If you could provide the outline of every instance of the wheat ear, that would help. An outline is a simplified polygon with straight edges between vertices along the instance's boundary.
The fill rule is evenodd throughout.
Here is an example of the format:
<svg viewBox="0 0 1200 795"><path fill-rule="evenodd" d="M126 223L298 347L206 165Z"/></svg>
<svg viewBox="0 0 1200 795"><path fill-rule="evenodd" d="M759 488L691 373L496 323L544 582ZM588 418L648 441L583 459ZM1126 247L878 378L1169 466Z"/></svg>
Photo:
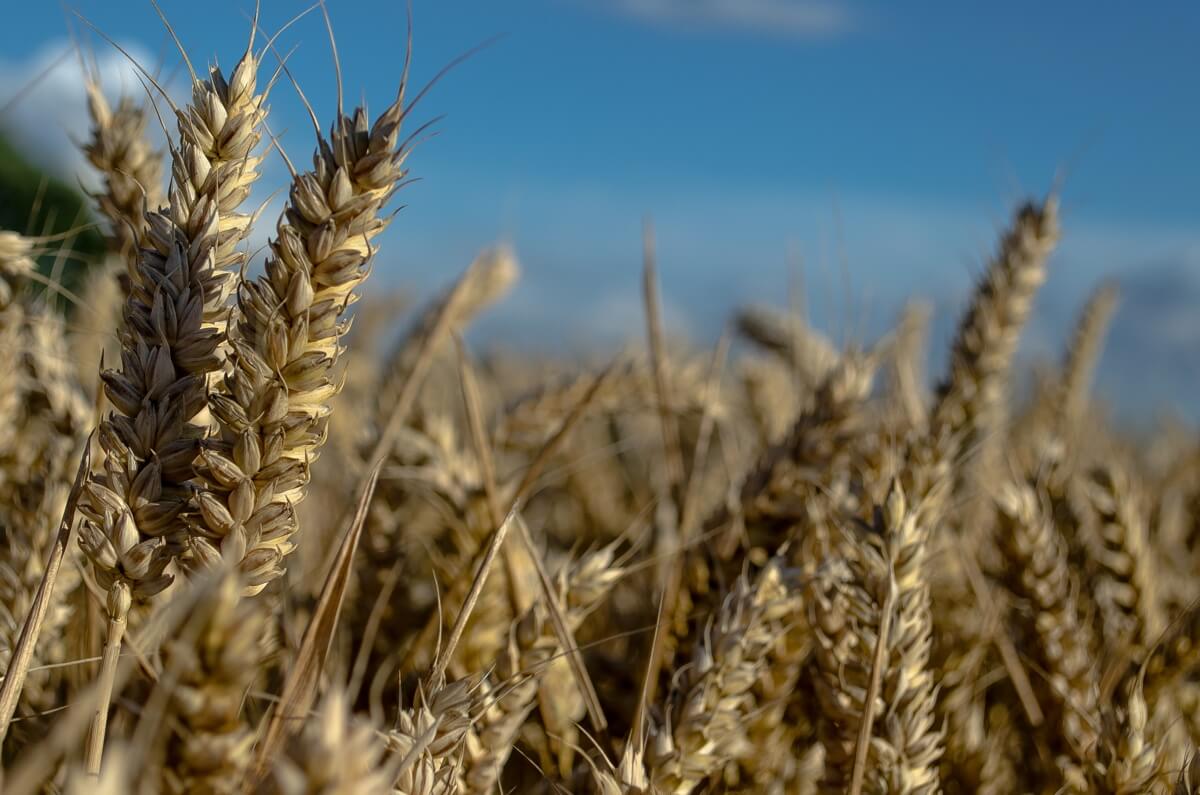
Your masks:
<svg viewBox="0 0 1200 795"><path fill-rule="evenodd" d="M1020 734L1005 704L998 704L989 709L985 719L986 738L979 778L978 795L1008 795L1019 790L1023 769L1019 768L1020 754Z"/></svg>
<svg viewBox="0 0 1200 795"><path fill-rule="evenodd" d="M129 755L127 746L121 745L109 751L109 761L100 777L78 770L72 770L67 776L64 795L126 795L137 791L134 782L137 771L131 769L128 759Z"/></svg>
<svg viewBox="0 0 1200 795"><path fill-rule="evenodd" d="M776 355L793 370L793 374L801 383L811 389L818 387L840 360L840 354L831 341L814 328L809 327L798 313L785 313L764 307L747 307L738 311L735 320L738 332L762 348Z"/></svg>
<svg viewBox="0 0 1200 795"><path fill-rule="evenodd" d="M1079 422L1087 406L1090 386L1102 351L1105 337L1117 307L1119 294L1115 285L1106 283L1101 285L1090 295L1079 316L1064 358L1062 371L1060 412L1070 430Z"/></svg>
<svg viewBox="0 0 1200 795"><path fill-rule="evenodd" d="M627 743L618 765L614 768L607 760L603 760L604 767L589 762L592 785L598 795L661 795L660 791L651 783L647 769L644 749L637 747L632 743Z"/></svg>
<svg viewBox="0 0 1200 795"><path fill-rule="evenodd" d="M1155 560L1148 533L1145 498L1126 468L1112 461L1094 469L1085 479L1084 488L1096 530L1088 536L1091 555L1098 571L1093 591L1101 613L1103 638L1113 652L1123 653L1130 644L1140 653L1157 641L1166 625L1154 576Z"/></svg>
<svg viewBox="0 0 1200 795"><path fill-rule="evenodd" d="M171 794L236 792L248 767L256 732L240 715L245 694L259 673L259 666L270 650L272 635L269 616L258 603L241 598L242 583L231 573L221 573L206 585L181 633L162 644L163 671L170 686L168 714L173 717L161 790Z"/></svg>
<svg viewBox="0 0 1200 795"><path fill-rule="evenodd" d="M226 269L241 264L245 255L234 249L248 231L249 219L235 212L255 177L257 126L263 119L262 96L255 94L256 59L249 49L227 82L218 67L212 69L208 80L193 84L193 105L178 114L181 147L173 152L170 206L147 215L147 247L142 248L125 306L120 369L103 373L105 393L115 410L101 424L100 440L107 457L104 475L92 479L83 508L89 520L80 536L103 588L120 578L130 580L134 597L148 597L170 582L162 572L175 544L160 545L158 539L178 540L177 518L189 503L194 460L205 429L194 420L206 405L207 378L220 367L220 330L228 290Z"/></svg>
<svg viewBox="0 0 1200 795"><path fill-rule="evenodd" d="M1160 697L1171 690L1184 679L1195 673L1200 667L1200 604L1193 604L1190 608L1171 622L1166 631L1147 651L1144 661L1139 664L1145 668L1145 686L1147 699L1152 705L1156 704Z"/></svg>
<svg viewBox="0 0 1200 795"><path fill-rule="evenodd" d="M1050 521L1033 488L1026 484L1010 483L1005 486L997 499L998 517L996 536L1004 557L1003 577L1013 594L1027 603L1032 613L1033 645L1047 684L1040 700L1043 706L1054 704L1053 718L1047 722L1057 733L1048 737L1047 749L1066 754L1081 769L1086 769L1092 748L1097 738L1098 686L1091 656L1094 645L1088 624L1083 620L1070 574L1066 544L1054 524ZM1054 740L1066 745L1056 748Z"/></svg>
<svg viewBox="0 0 1200 795"><path fill-rule="evenodd" d="M497 246L479 253L457 284L424 309L395 347L386 357L381 379L378 385L377 402L380 428L386 427L389 418L428 340L441 327L452 329L466 329L478 314L502 299L510 291L520 275L520 266L512 250L505 246ZM438 348L445 344L445 340L438 340Z"/></svg>
<svg viewBox="0 0 1200 795"><path fill-rule="evenodd" d="M34 271L35 264L31 255L33 247L31 240L12 232L0 231L0 362L6 374L18 372L19 353L21 349L20 337L25 318L24 308L17 298L28 274ZM17 423L21 406L20 380L6 377L0 384L0 416L4 421L0 428L0 454L10 454L17 446L19 436Z"/></svg>
<svg viewBox="0 0 1200 795"><path fill-rule="evenodd" d="M759 548L758 554L768 554L786 542L794 541L793 556L811 561L821 560L830 543L825 510L829 504L828 493L838 491L832 482L850 473L849 459L855 452L855 442L864 431L866 418L862 410L862 402L869 393L874 380L876 363L872 357L846 355L826 376L814 393L812 403L794 422L785 439L765 452L742 484L740 505L751 546ZM723 508L707 521L705 527L710 530L730 524L729 510ZM728 568L738 564L730 559L726 564L727 582L732 582L737 574Z"/></svg>
<svg viewBox="0 0 1200 795"><path fill-rule="evenodd" d="M1002 403L1003 391L1019 336L1029 315L1034 295L1044 280L1046 262L1058 239L1057 202L1053 197L1038 205L1030 202L1019 209L1011 227L1004 235L960 325L950 355L949 372L938 388L930 419L929 444L936 449L933 459L951 463L957 469L962 460L1002 420L996 414Z"/></svg>
<svg viewBox="0 0 1200 795"><path fill-rule="evenodd" d="M890 392L899 414L913 427L923 428L928 418L925 354L932 308L925 303L914 301L906 305L894 331L894 338L890 347Z"/></svg>
<svg viewBox="0 0 1200 795"><path fill-rule="evenodd" d="M34 271L33 242L14 233L0 232L0 344L11 345L3 354L15 357L5 369L4 386L0 388L0 412L8 432L0 434L0 459L5 477L0 480L0 495L3 499L0 521L6 534L5 559L0 562L0 570L14 575L1 590L12 590L12 601L5 600L3 613L22 608L22 613L8 615L6 655L18 647L24 612L33 607L39 594L50 547L55 539L48 533L54 522L48 516L67 495L57 493L65 477L64 470L88 412L55 357L61 355L61 335L49 339L39 336L60 327L60 321L26 308L17 296L22 281ZM54 630L67 620L62 609L43 613L39 631L49 625L52 631L38 635L42 647L33 647L33 656L45 656L46 645L59 642ZM31 658L25 657L22 671L8 671L22 686ZM115 616L110 626L119 637L124 628L124 616ZM115 666L116 649L105 648L104 658ZM120 593L110 604L119 610L123 602ZM103 734L103 715L97 714L95 723ZM7 730L11 712L2 720ZM8 483L10 471L19 481ZM7 556L26 554L25 560ZM4 659L6 670L14 660ZM44 346L56 346L60 350L46 350Z"/></svg>
<svg viewBox="0 0 1200 795"><path fill-rule="evenodd" d="M249 220L234 210L250 191L263 98L254 93L257 61L249 48L227 81L216 66L206 81L193 83L193 106L178 113L181 147L173 152L170 206L147 215L149 245L142 249L126 301L121 332L121 368L103 373L105 393L114 409L101 423L99 439L106 456L103 472L90 479L80 508L85 517L79 541L93 565L98 585L110 592L109 631L117 634L117 650L109 639L101 671L102 682L112 677L126 616L110 608L151 597L172 582L165 568L180 550L183 533L177 518L189 503L193 490L194 460L206 428L196 420L207 404L207 379L222 366L219 349L229 274L223 269L241 262L245 255L235 250L249 228ZM89 743L89 771L98 771L108 701L102 698Z"/></svg>
<svg viewBox="0 0 1200 795"><path fill-rule="evenodd" d="M91 127L89 139L82 148L87 159L103 178L103 189L92 196L101 214L108 220L110 227L110 247L126 264L128 281L136 278L137 252L146 244L147 210L157 210L163 203L162 179L164 154L152 147L146 136L147 115L145 106L137 104L131 97L122 96L114 109L107 101L99 84L92 78L85 83Z"/></svg>
<svg viewBox="0 0 1200 795"><path fill-rule="evenodd" d="M395 795L453 795L460 791L459 778L467 736L475 719L480 695L478 678L470 678L434 688L431 693L425 688L418 690L417 703L411 708L402 710L394 727L387 734L387 747L398 765L394 787Z"/></svg>
<svg viewBox="0 0 1200 795"><path fill-rule="evenodd" d="M23 283L33 268L34 240L0 231L0 370L3 374L0 396L0 530L4 542L0 550L0 670L7 670L26 616L34 604L55 538L54 529L66 503L76 458L90 421L90 410L68 366L62 317L33 296ZM78 583L74 565L61 572L34 656L35 664L59 662L67 658L61 631L71 614L62 597ZM27 704L50 708L42 701L57 678L44 671L26 681L22 696Z"/></svg>
<svg viewBox="0 0 1200 795"><path fill-rule="evenodd" d="M374 726L352 713L343 689L334 686L326 694L319 709L319 713L306 723L302 732L284 757L276 763L274 784L279 795L393 795L394 773L387 764L387 742Z"/></svg>
<svg viewBox="0 0 1200 795"><path fill-rule="evenodd" d="M467 737L461 792L477 795L487 795L493 791L516 742L518 732L535 705L539 686L551 666L558 662L565 664L564 652L555 635L548 627L544 600L540 599L512 625L507 646L500 657L495 677L484 681L487 706ZM587 555L568 571L559 575L557 586L559 603L564 606L564 620L573 634L590 611L606 597L624 571L614 560L614 549L607 547Z"/></svg>
<svg viewBox="0 0 1200 795"><path fill-rule="evenodd" d="M1112 706L1105 711L1095 762L1089 773L1090 791L1099 795L1132 795L1154 791L1162 775L1162 761L1156 744L1147 730L1148 710L1140 682L1134 678L1122 683Z"/></svg>
<svg viewBox="0 0 1200 795"><path fill-rule="evenodd" d="M908 506L898 482L893 484L878 515L872 538L879 538L886 551L883 560L889 562L895 590L895 612L889 636L889 666L884 676L883 695L888 708L881 720L878 733L882 740L874 744L881 758L879 774L886 783L879 790L889 793L918 793L926 795L940 791L939 764L943 751L943 735L935 726L936 681L930 666L932 627L929 587L924 571L929 535L928 526L920 521L920 512Z"/></svg>
<svg viewBox="0 0 1200 795"><path fill-rule="evenodd" d="M797 619L800 601L793 574L780 559L773 559L752 579L742 576L727 594L703 639L696 645L690 667L684 667L674 695L679 705L672 715L672 723L662 727L654 736L646 755L654 787L663 793L688 794L727 763L754 752L746 736L746 720L759 706L753 692L772 649L788 621Z"/></svg>
<svg viewBox="0 0 1200 795"><path fill-rule="evenodd" d="M406 174L404 163L409 149L398 141L404 114L403 87L394 102L371 125L364 108L336 120L329 140L320 137L312 171L294 176L288 202L278 224L264 276L241 283L224 388L210 398L221 435L201 452L206 489L198 495L199 516L192 526L191 546L201 563L215 561L220 553L240 562L249 593L257 593L284 572L283 560L295 548L291 538L298 528L293 506L303 497L311 464L324 441L328 402L340 389L334 375L341 337L349 325L342 315L356 297L354 292L367 275L375 237L388 226L381 210Z"/></svg>
<svg viewBox="0 0 1200 795"><path fill-rule="evenodd" d="M893 482L871 525L854 537L853 555L841 566L815 580L812 613L818 640L816 662L823 681L817 692L823 716L821 732L826 749L826 768L822 791L841 791L859 775L863 775L862 793L918 793L925 795L940 792L939 764L943 751L943 735L935 727L936 686L929 663L932 635L929 591L923 570L928 534L919 510L909 506L898 482ZM867 701L873 692L878 700Z"/></svg>

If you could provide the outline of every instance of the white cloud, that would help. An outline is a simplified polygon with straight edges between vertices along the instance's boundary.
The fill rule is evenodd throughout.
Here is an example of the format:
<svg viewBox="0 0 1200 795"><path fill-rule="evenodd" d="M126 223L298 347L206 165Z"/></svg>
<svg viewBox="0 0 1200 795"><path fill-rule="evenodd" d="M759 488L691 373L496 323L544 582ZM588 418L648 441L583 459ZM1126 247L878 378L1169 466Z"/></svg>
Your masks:
<svg viewBox="0 0 1200 795"><path fill-rule="evenodd" d="M100 188L100 176L87 162L78 145L89 138L90 126L83 69L69 42L64 40L48 43L21 62L0 62L0 130L35 164L72 185L79 184L91 191ZM267 207L246 243L247 251L261 255L274 231L274 220L280 213L286 193L276 190L287 177L278 157L272 151L262 165L264 177L256 184L245 204L246 211L267 202ZM103 43L95 54L94 72L112 105L124 94L143 102L149 101L137 67L123 54ZM175 120L169 105L156 93L155 98L162 120L152 111L147 118L147 134L155 147L166 152L167 142L162 123L175 135ZM137 44L122 43L122 48L147 69L153 70L157 60ZM187 101L186 80L177 79L165 87L176 106Z"/></svg>
<svg viewBox="0 0 1200 795"><path fill-rule="evenodd" d="M689 29L725 30L732 29L795 38L817 38L843 33L853 25L853 15L844 3L836 0L612 0L610 7L621 13L656 24Z"/></svg>
<svg viewBox="0 0 1200 795"><path fill-rule="evenodd" d="M16 146L42 168L69 181L77 179L90 188L97 184L97 179L77 145L88 138L89 124L83 70L69 43L63 40L47 44L23 62L0 62L0 127ZM140 98L146 96L135 68L124 55L106 47L96 53L96 71L107 96L113 101L123 93ZM138 47L125 47L142 64L154 64L153 58ZM159 146L164 140L156 119L152 117L147 130ZM166 123L171 124L170 115L165 114Z"/></svg>

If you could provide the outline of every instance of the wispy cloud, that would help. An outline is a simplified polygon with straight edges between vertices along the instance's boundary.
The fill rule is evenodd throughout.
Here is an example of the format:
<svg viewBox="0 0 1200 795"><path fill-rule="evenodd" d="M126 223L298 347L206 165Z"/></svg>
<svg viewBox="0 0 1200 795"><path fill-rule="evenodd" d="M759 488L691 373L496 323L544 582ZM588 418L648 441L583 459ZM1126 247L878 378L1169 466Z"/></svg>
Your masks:
<svg viewBox="0 0 1200 795"><path fill-rule="evenodd" d="M648 190L552 181L526 183L502 212L485 190L455 200L456 218L505 217L504 231L521 253L525 278L478 330L484 339L558 350L617 344L640 332L640 230L645 207L653 208L663 297L668 301L669 327L698 341L713 341L737 305L772 301L783 308L792 299L791 286L802 287L809 319L836 341L869 342L888 330L907 298L931 300L935 308L930 350L931 372L939 372L959 318L1012 210L1010 201L964 201L898 194L842 193L835 202L825 191L768 189L753 185L670 185ZM1059 358L1080 303L1102 278L1117 278L1124 295L1099 374L1099 394L1128 416L1170 404L1199 422L1200 371L1190 364L1200 343L1200 233L1186 226L1144 220L1122 221L1073 211L1068 197L1063 239L1050 264L1047 284L1035 303L1035 314L1022 342L1021 373L1036 360ZM377 275L430 292L448 269L414 265L443 263L448 240L463 249L449 263L464 262L497 231L480 227L467 232L440 209L415 205L399 222L407 231L401 264L385 245Z"/></svg>
<svg viewBox="0 0 1200 795"><path fill-rule="evenodd" d="M1098 374L1097 393L1128 421L1151 410L1169 409L1179 415L1200 422L1200 409L1193 398L1200 389L1200 371L1193 364L1200 341L1200 315L1195 311L1200 302L1200 251L1192 250L1168 259L1145 261L1116 274L1120 299Z"/></svg>
<svg viewBox="0 0 1200 795"><path fill-rule="evenodd" d="M78 144L91 135L85 85L87 77L69 42L61 40L48 43L22 61L0 61L0 129L28 159L50 174L93 191L101 187L101 177L88 163ZM137 67L125 55L107 47L97 51L90 67L112 104L123 94L144 102L149 101ZM257 183L246 205L256 207L268 201L264 217L273 218L282 206L283 196L270 193L285 175L278 159L268 157L262 167L268 178ZM174 133L175 122L167 102L160 96L154 96L160 116L150 112L146 132L155 147L166 150L167 141L161 125L165 123ZM270 222L256 225L247 243L250 252L262 252L273 230ZM163 86L175 104L186 102L185 80L177 79ZM133 42L122 45L140 64L151 65L155 62L146 49Z"/></svg>
<svg viewBox="0 0 1200 795"><path fill-rule="evenodd" d="M18 147L39 165L52 173L72 181L77 178L90 188L96 185L96 177L88 166L76 143L86 139L89 130L84 73L78 58L72 53L68 42L62 40L48 43L23 62L0 62L0 126ZM121 93L143 96L145 91L137 79L136 68L121 54L109 49L97 52L94 67L101 84L112 100ZM132 45L131 50L142 63L151 63L152 59L140 48ZM148 131L160 145L163 139L153 119Z"/></svg>
<svg viewBox="0 0 1200 795"><path fill-rule="evenodd" d="M846 3L835 0L609 0L604 4L618 12L650 23L684 29L719 30L734 30L794 38L822 38L843 33L853 26L855 18Z"/></svg>

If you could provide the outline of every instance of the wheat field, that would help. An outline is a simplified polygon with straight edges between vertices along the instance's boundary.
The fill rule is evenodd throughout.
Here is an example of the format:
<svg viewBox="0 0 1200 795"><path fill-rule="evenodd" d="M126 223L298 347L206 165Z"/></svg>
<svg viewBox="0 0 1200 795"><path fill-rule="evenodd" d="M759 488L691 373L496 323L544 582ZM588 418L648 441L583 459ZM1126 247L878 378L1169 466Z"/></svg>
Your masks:
<svg viewBox="0 0 1200 795"><path fill-rule="evenodd" d="M521 275L516 253L502 246L484 252L396 338L394 298L364 291L379 238L409 177L408 155L421 133L405 66L392 105L318 119L311 164L288 161L285 209L273 220L248 201L272 145L267 96L280 77L266 41L254 35L232 66L194 73L185 105L152 90L110 103L100 85L89 85L90 137L79 145L104 181L94 200L109 251L72 292L36 267L50 240L0 231L0 792L380 795L791 793L1200 793L1200 617L1196 543L1200 535L1200 439L1178 429L1132 435L1111 420L1089 386L1119 294L1098 284L1058 362L1018 398L1014 354L1061 235L1056 194L1016 207L959 323L944 373L926 372L928 308L916 302L873 344L841 349L799 315L747 306L713 351L683 345L664 334L651 234L646 236L644 344L579 362L475 352L463 340L477 314L502 299ZM264 264L252 263L248 237L263 226L271 232ZM161 118L171 131L167 150L157 150L148 131Z"/></svg>

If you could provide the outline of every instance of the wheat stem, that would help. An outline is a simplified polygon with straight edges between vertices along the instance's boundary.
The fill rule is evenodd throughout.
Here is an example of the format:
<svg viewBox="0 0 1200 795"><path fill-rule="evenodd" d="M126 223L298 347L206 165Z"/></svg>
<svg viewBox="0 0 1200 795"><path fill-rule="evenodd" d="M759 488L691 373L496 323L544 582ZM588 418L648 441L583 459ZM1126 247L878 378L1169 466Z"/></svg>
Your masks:
<svg viewBox="0 0 1200 795"><path fill-rule="evenodd" d="M99 675L99 700L92 722L85 754L87 772L94 777L100 773L109 711L120 653L132 597L129 586L123 582L117 582L110 588L107 599L109 617L106 640Z"/></svg>
<svg viewBox="0 0 1200 795"><path fill-rule="evenodd" d="M71 544L76 509L86 476L90 469L93 432L84 447L74 482L60 521L53 546L30 610L25 619L21 632L11 656L0 691L0 748L3 747L47 612L64 558Z"/></svg>
<svg viewBox="0 0 1200 795"><path fill-rule="evenodd" d="M897 591L895 580L891 570L892 563L888 561L889 571L883 604L880 613L880 621L872 660L868 687L864 697L862 714L854 748L854 761L848 795L861 795L867 768L867 759L870 747L870 740L874 724L876 703L879 696L887 661L891 627Z"/></svg>

